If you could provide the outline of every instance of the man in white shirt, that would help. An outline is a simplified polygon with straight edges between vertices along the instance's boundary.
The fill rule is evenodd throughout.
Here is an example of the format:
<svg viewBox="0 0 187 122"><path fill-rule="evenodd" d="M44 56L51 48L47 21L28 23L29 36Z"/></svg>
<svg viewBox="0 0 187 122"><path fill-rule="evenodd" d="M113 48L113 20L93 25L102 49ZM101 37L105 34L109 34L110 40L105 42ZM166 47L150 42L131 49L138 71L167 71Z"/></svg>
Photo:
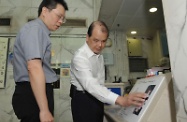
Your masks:
<svg viewBox="0 0 187 122"><path fill-rule="evenodd" d="M105 87L104 84L105 79L104 64L103 56L99 53L104 49L109 33L108 29L105 23L101 21L94 21L90 26L87 33L86 42L75 54L72 60L71 65L71 86L70 95L72 99L71 102L72 113L73 119L74 122L103 122L104 110L104 103L112 104L116 104L124 107L127 106L133 105L138 106L142 106L144 102L146 97L146 93L134 93L130 94L127 96L120 96L112 92Z"/></svg>

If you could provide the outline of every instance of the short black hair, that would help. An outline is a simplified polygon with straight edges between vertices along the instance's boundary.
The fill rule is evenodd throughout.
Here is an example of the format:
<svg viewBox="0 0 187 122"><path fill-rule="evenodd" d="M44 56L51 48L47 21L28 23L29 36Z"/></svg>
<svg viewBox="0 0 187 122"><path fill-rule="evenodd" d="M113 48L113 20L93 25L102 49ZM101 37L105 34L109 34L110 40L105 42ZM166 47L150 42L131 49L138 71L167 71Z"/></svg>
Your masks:
<svg viewBox="0 0 187 122"><path fill-rule="evenodd" d="M40 5L38 11L38 17L39 17L42 11L42 8L45 7L51 9L51 10L56 8L57 4L61 4L64 8L65 10L69 10L68 9L67 3L63 0L43 0Z"/></svg>
<svg viewBox="0 0 187 122"><path fill-rule="evenodd" d="M109 35L109 30L106 24L102 21L95 21L91 23L88 29L87 33L90 38L92 35L93 30L96 25L104 26L102 28L103 33L104 32L107 33L107 38Z"/></svg>

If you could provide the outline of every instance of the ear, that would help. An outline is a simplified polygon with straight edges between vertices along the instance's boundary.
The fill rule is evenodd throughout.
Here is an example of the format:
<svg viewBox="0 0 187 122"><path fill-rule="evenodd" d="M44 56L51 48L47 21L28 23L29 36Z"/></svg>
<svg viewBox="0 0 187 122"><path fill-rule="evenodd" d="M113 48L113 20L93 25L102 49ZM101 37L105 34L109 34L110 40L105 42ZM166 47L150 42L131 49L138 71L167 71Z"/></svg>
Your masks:
<svg viewBox="0 0 187 122"><path fill-rule="evenodd" d="M42 12L47 12L48 10L48 8L44 7L42 8Z"/></svg>
<svg viewBox="0 0 187 122"><path fill-rule="evenodd" d="M86 36L86 42L88 42L89 38L88 33Z"/></svg>
<svg viewBox="0 0 187 122"><path fill-rule="evenodd" d="M49 11L48 8L44 7L42 9L42 14L45 14Z"/></svg>

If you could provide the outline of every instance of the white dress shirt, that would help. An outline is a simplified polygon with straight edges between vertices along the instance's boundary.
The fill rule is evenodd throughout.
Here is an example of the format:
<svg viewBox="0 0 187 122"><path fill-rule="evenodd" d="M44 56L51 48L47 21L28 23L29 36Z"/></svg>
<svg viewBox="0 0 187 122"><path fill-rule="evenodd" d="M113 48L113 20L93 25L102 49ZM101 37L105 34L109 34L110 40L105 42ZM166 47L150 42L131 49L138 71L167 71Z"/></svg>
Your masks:
<svg viewBox="0 0 187 122"><path fill-rule="evenodd" d="M72 84L77 87L77 90L80 91L86 91L91 94L96 98L102 102L105 103L111 104L115 104L115 102L117 98L119 95L116 94L107 89L104 85L105 78L104 63L103 56L99 54L100 55L98 55L94 53L93 52L86 43L75 53L75 54L71 62L71 67L70 65L71 71L71 84Z"/></svg>

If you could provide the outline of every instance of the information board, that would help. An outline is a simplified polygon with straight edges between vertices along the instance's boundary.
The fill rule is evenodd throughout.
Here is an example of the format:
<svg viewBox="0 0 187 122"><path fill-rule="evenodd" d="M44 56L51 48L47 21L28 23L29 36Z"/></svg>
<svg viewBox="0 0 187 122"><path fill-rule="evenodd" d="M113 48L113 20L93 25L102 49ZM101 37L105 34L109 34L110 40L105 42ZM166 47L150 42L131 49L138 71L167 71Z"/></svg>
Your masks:
<svg viewBox="0 0 187 122"><path fill-rule="evenodd" d="M7 59L8 49L9 39L7 38L1 38L0 36L0 88L4 88L5 86L6 75L7 65Z"/></svg>

